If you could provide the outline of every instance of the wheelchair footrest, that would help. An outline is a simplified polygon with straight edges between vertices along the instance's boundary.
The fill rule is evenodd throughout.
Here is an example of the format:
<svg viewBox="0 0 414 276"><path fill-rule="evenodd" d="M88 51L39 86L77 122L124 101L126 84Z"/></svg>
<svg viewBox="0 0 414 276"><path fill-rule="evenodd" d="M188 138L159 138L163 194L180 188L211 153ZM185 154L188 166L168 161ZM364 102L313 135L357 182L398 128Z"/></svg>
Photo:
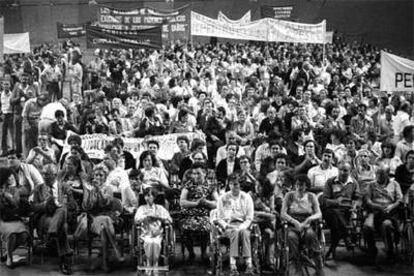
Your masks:
<svg viewBox="0 0 414 276"><path fill-rule="evenodd" d="M137 266L137 270L142 271L140 270L145 271L143 270L152 271L169 271L169 267L167 266L161 266L153 267L141 266Z"/></svg>

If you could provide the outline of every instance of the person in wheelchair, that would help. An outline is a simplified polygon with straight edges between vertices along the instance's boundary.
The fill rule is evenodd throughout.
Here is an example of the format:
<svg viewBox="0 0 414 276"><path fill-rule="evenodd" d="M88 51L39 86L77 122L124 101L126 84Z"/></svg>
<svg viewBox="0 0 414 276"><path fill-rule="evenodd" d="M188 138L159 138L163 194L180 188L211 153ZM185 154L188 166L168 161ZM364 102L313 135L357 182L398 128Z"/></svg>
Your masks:
<svg viewBox="0 0 414 276"><path fill-rule="evenodd" d="M339 243L340 239L344 239L347 249L350 250L353 248L353 244L348 232L348 227L352 211L356 210L357 205L360 204L360 192L358 183L351 176L351 164L347 161L341 161L338 165L338 176L327 180L321 199L323 218L325 219L329 229L331 230L331 247L328 253L332 253Z"/></svg>
<svg viewBox="0 0 414 276"><path fill-rule="evenodd" d="M301 257L300 247L305 246L314 258L316 273L316 275L324 275L322 264L322 258L318 238L316 233L312 226L312 222L321 219L322 215L316 195L308 190L311 186L311 183L307 175L302 174L295 177L295 190L287 193L284 198L280 217L288 223L288 230L287 241L289 249L289 252L292 252L292 257L298 268Z"/></svg>
<svg viewBox="0 0 414 276"><path fill-rule="evenodd" d="M400 208L403 198L403 197L400 185L396 181L389 178L390 167L386 166L381 166L376 173L376 181L370 184L367 195L365 196L364 201L369 213L365 220L363 228L364 234L368 247L368 252L374 261L378 252L375 244L375 232L380 233L386 247L387 257L392 258L394 255L394 242L398 234L398 221Z"/></svg>
<svg viewBox="0 0 414 276"><path fill-rule="evenodd" d="M228 183L230 190L221 196L218 202L217 210L218 224L224 231L224 235L230 239L230 275L235 276L239 274L236 264L236 258L239 257L239 247L242 246L242 255L245 259L247 267L245 274L248 275L253 275L254 273L251 250L250 232L249 228L252 223L254 216L254 206L252 198L248 193L241 191L240 187L239 176L236 174L231 174L228 178Z"/></svg>
<svg viewBox="0 0 414 276"><path fill-rule="evenodd" d="M35 187L33 195L34 222L39 236L44 242L48 242L53 239L56 243L57 252L60 258L60 269L62 273L67 275L72 273L70 261L68 258L73 254L73 250L70 247L67 237L67 229L66 225L67 221L67 208L65 200L69 189L67 186L62 186L62 184L57 181L57 167L53 164L47 164L43 169L42 173L45 183Z"/></svg>
<svg viewBox="0 0 414 276"><path fill-rule="evenodd" d="M146 257L146 267L157 267L161 250L161 245L163 237L163 224L172 224L172 218L168 212L162 205L154 204L154 200L156 197L156 192L151 188L146 188L143 193L145 200L146 204L140 206L137 211L135 215L135 224L141 224L143 230L139 238L143 240L144 244L144 249Z"/></svg>
<svg viewBox="0 0 414 276"><path fill-rule="evenodd" d="M14 268L13 251L18 247L29 243L31 237L27 225L23 222L20 214L19 205L20 197L19 190L16 186L16 180L11 169L7 168L0 168L0 239L0 243L5 243L6 247L6 255L2 255L1 262L6 262L6 266L9 268Z"/></svg>

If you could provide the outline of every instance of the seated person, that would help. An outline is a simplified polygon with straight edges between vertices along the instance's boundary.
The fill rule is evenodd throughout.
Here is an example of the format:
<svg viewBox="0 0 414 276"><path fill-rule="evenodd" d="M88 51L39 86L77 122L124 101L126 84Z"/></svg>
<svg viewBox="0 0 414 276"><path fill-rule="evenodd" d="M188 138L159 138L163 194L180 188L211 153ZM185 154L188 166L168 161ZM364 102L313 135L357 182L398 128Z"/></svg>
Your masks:
<svg viewBox="0 0 414 276"><path fill-rule="evenodd" d="M315 257L316 271L316 275L324 275L322 268L322 258L319 246L317 235L311 226L311 222L322 218L322 215L317 198L314 193L306 191L310 188L310 179L305 175L298 175L295 180L295 190L287 193L283 201L281 213L282 219L286 220L289 226L288 229L288 238L287 242L289 247L289 251L295 262L298 263L300 259L300 243L304 243Z"/></svg>
<svg viewBox="0 0 414 276"><path fill-rule="evenodd" d="M66 206L63 206L63 197L66 193L65 189L57 180L57 170L56 166L52 164L48 164L43 169L44 184L36 186L33 193L33 207L35 214L34 219L38 235L42 238L43 241L48 242L48 239L54 239L56 242L58 254L60 258L60 269L63 274L71 274L71 264L67 257L71 256L73 252L70 247L67 237L66 225Z"/></svg>
<svg viewBox="0 0 414 276"><path fill-rule="evenodd" d="M360 195L359 184L351 176L351 164L346 161L341 161L338 165L338 176L328 180L325 186L322 197L322 203L323 201L322 210L323 216L331 232L331 249L334 250L338 244L340 239L344 238L347 249L352 249L353 245L348 233L347 228L349 224L351 214L356 208L359 203ZM328 254L334 252L328 252Z"/></svg>
<svg viewBox="0 0 414 276"><path fill-rule="evenodd" d="M245 259L247 267L245 274L248 275L253 275L254 271L252 262L251 251L250 231L249 229L254 217L254 205L251 196L247 193L241 191L238 174L231 174L228 179L230 190L221 196L218 202L217 209L218 223L224 230L224 235L230 239L230 275L234 276L239 274L236 264L236 258L239 257L239 247L242 246L242 255Z"/></svg>
<svg viewBox="0 0 414 276"><path fill-rule="evenodd" d="M164 207L160 205L154 204L154 200L156 196L155 191L151 188L145 189L143 194L145 199L146 204L140 206L137 211L135 217L135 223L143 223L143 231L140 237L144 242L144 249L146 257L146 267L157 267L161 249L161 245L163 236L163 232L162 223L164 222L168 223L172 223L172 219L169 213Z"/></svg>
<svg viewBox="0 0 414 276"><path fill-rule="evenodd" d="M37 168L38 170L42 170L43 166L50 163L55 164L57 163L54 151L49 145L50 136L46 133L40 133L38 137L38 146L35 147L31 149L27 158L26 161L27 164L31 164Z"/></svg>
<svg viewBox="0 0 414 276"><path fill-rule="evenodd" d="M398 234L398 229L399 207L403 199L400 185L396 181L389 178L389 172L390 168L387 166L379 168L376 173L376 181L370 184L365 200L366 205L370 213L366 219L363 228L365 238L367 242L369 254L375 259L377 255L377 249L375 245L375 232L380 233L386 246L387 254L388 257L393 257L394 253L394 237L393 232Z"/></svg>
<svg viewBox="0 0 414 276"><path fill-rule="evenodd" d="M11 169L7 168L0 168L0 236L1 242L4 242L6 246L6 253L4 261L6 261L6 266L13 269L13 251L18 247L26 244L30 239L29 228L22 222L19 210L19 204L20 194L19 189L16 188L16 180Z"/></svg>

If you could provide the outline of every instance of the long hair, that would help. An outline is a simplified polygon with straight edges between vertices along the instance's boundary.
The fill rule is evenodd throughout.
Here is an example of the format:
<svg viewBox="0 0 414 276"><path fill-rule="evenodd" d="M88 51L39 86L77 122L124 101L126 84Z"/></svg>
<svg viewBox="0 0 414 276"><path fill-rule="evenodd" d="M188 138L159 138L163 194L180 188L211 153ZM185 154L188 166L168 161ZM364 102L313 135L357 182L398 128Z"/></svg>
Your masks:
<svg viewBox="0 0 414 276"><path fill-rule="evenodd" d="M144 168L143 164L144 159L150 156L152 161L152 167L160 167L157 160L155 156L151 151L147 150L140 155L139 162L139 169Z"/></svg>

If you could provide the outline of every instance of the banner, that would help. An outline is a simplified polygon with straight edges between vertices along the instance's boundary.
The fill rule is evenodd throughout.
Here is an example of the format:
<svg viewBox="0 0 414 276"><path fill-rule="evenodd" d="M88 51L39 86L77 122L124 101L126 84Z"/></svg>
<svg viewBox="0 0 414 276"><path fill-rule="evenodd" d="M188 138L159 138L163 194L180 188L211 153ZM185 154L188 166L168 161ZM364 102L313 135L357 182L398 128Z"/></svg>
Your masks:
<svg viewBox="0 0 414 276"><path fill-rule="evenodd" d="M195 12L191 11L191 35L205 36L210 37L217 37L235 39L250 40L263 41L267 41L267 25L265 20L260 20L247 23L243 25L233 24L227 22L223 22L216 19L210 18Z"/></svg>
<svg viewBox="0 0 414 276"><path fill-rule="evenodd" d="M382 91L393 92L401 91L408 92L414 92L414 61L381 51L381 77L380 88Z"/></svg>
<svg viewBox="0 0 414 276"><path fill-rule="evenodd" d="M232 20L230 19L226 16L220 11L219 11L217 19L222 22L228 23L231 24L246 24L251 22L251 14L250 10L238 20Z"/></svg>
<svg viewBox="0 0 414 276"><path fill-rule="evenodd" d="M190 32L190 6L187 5L176 10L166 11L162 11L151 8L141 8L129 10L124 10L107 7L102 6L98 8L98 22L99 26L109 29L126 30L138 30L151 28L163 24L162 29L162 38L164 42L178 40L185 41L189 40Z"/></svg>
<svg viewBox="0 0 414 276"><path fill-rule="evenodd" d="M3 54L4 42L4 17L0 17L0 63L4 62L3 61L3 57L4 53ZM1 75L0 77L2 77Z"/></svg>
<svg viewBox="0 0 414 276"><path fill-rule="evenodd" d="M87 48L94 48L98 47L109 48L123 48L127 49L134 48L162 48L161 33L161 26L151 28L147 29L135 30L121 30L109 29L96 26L87 25L86 28L87 44Z"/></svg>
<svg viewBox="0 0 414 276"><path fill-rule="evenodd" d="M264 18L284 19L290 19L292 14L293 8L293 6L268 6L264 5L266 6L261 6L261 17Z"/></svg>
<svg viewBox="0 0 414 276"><path fill-rule="evenodd" d="M325 43L326 24L325 20L317 24L307 24L285 21L269 18L262 19L241 25L239 24L233 24L213 19L195 12L191 12L191 34L200 36L217 37L233 39L275 42L306 43Z"/></svg>
<svg viewBox="0 0 414 276"><path fill-rule="evenodd" d="M174 154L179 151L176 141L177 137L184 135L189 138L190 142L195 138L199 138L205 140L204 134L192 132L193 133L184 133L170 134L159 136L153 136L147 139L143 138L123 138L124 144L124 149L130 151L135 158L139 158L139 157L143 151L147 150L146 142L150 140L155 140L159 142L160 147L157 155L162 159L167 160L171 160ZM104 148L112 142L115 138L114 136L110 136L103 134L92 134L88 135L81 135L82 143L82 147L90 158L99 159L103 159L104 155ZM65 141L62 153L67 153L70 149L70 145Z"/></svg>
<svg viewBox="0 0 414 276"><path fill-rule="evenodd" d="M58 22L57 23L57 36L59 39L64 38L70 38L84 36L86 33L85 25L83 24L65 24Z"/></svg>
<svg viewBox="0 0 414 276"><path fill-rule="evenodd" d="M268 41L275 42L303 43L317 43L324 44L326 40L326 22L324 19L321 23L315 24L306 24L280 20L276 19L268 18L269 25L268 34Z"/></svg>
<svg viewBox="0 0 414 276"><path fill-rule="evenodd" d="M27 31L26 33L4 34L3 39L3 47L4 45L3 52L5 54L14 54L25 53L29 53L31 52L30 45L30 41L29 34Z"/></svg>
<svg viewBox="0 0 414 276"><path fill-rule="evenodd" d="M328 44L332 44L333 42L333 31L327 31L326 34L325 39L326 37L325 43Z"/></svg>

